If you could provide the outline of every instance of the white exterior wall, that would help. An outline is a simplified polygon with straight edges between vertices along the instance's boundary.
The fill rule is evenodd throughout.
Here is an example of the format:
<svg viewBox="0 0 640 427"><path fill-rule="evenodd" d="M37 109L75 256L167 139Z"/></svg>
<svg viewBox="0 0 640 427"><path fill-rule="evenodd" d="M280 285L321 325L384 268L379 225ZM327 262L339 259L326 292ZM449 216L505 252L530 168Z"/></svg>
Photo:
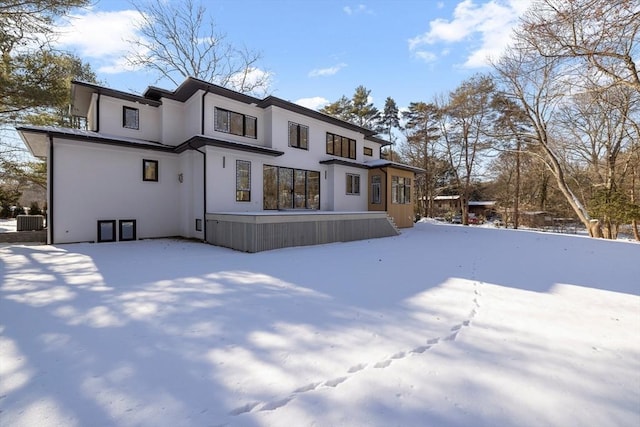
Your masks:
<svg viewBox="0 0 640 427"><path fill-rule="evenodd" d="M182 181L179 185L180 192L179 196L180 212L180 235L186 237L204 240L204 225L201 231L197 231L195 225L197 219L201 219L204 224L204 209L203 205L204 201L203 162L204 155L196 151L186 151L180 155L178 174L182 174Z"/></svg>
<svg viewBox="0 0 640 427"><path fill-rule="evenodd" d="M158 107L148 105L102 95L99 99L99 120L100 132L106 135L112 135L151 141L160 141L162 132L161 129L161 113ZM139 129L129 129L123 127L123 106L139 109Z"/></svg>
<svg viewBox="0 0 640 427"><path fill-rule="evenodd" d="M155 151L123 148L97 144L88 144L75 141L55 140L54 145L53 192L53 242L64 243L97 240L97 220L136 219L137 239L180 235L179 221L180 213L178 171L178 155ZM147 182L142 180L142 159L159 160L159 182Z"/></svg>
<svg viewBox="0 0 640 427"><path fill-rule="evenodd" d="M207 147L207 212L254 212L263 210L263 164L269 164L271 158L251 153L231 150L224 150ZM235 193L236 187L236 160L251 161L251 200L247 202L237 202Z"/></svg>
<svg viewBox="0 0 640 427"><path fill-rule="evenodd" d="M265 125L264 110L256 106L248 105L242 102L237 101L225 98L215 94L210 93L205 96L205 135L224 140L243 143L247 143L262 146L267 146L265 139ZM214 130L215 107L258 118L257 119L257 138L255 139Z"/></svg>
<svg viewBox="0 0 640 427"><path fill-rule="evenodd" d="M184 142L193 136L201 134L202 114L201 106L202 100L202 91L198 91L188 100L183 104L184 116L184 120L182 127L183 134L180 143Z"/></svg>
<svg viewBox="0 0 640 427"><path fill-rule="evenodd" d="M162 104L159 108L162 119L161 121L162 139L160 140L163 144L176 146L187 140L185 128L185 107L182 103L172 100L164 99Z"/></svg>
<svg viewBox="0 0 640 427"><path fill-rule="evenodd" d="M364 147L370 148L372 151L372 156L365 156L363 153L363 161L369 161L376 160L380 159L380 144L366 140L364 140Z"/></svg>
<svg viewBox="0 0 640 427"><path fill-rule="evenodd" d="M333 172L332 176L334 206L333 211L368 211L368 206L367 202L368 192L367 184L368 180L368 170L339 165L333 165L331 169ZM360 175L360 195L346 194L346 173Z"/></svg>

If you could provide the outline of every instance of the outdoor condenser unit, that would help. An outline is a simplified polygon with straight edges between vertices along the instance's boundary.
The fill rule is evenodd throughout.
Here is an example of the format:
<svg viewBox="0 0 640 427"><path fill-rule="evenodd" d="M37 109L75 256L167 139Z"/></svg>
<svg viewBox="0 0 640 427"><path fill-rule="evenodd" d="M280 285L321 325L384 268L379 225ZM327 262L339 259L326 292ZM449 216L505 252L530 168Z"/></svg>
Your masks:
<svg viewBox="0 0 640 427"><path fill-rule="evenodd" d="M16 227L17 231L33 231L42 230L44 225L44 215L18 215Z"/></svg>

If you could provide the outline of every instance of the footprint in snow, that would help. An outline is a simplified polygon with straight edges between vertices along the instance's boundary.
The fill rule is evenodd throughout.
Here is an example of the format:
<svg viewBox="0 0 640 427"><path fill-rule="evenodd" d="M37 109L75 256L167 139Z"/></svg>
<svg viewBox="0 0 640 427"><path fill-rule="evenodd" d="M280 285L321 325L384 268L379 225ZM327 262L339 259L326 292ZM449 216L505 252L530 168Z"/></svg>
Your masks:
<svg viewBox="0 0 640 427"><path fill-rule="evenodd" d="M455 341L456 338L459 332L460 331L457 331L444 338L444 341Z"/></svg>
<svg viewBox="0 0 640 427"><path fill-rule="evenodd" d="M400 351L402 352L395 353L395 354L391 356L391 359L400 359L404 358L406 354L405 353L405 352Z"/></svg>
<svg viewBox="0 0 640 427"><path fill-rule="evenodd" d="M311 383L294 390L294 393L302 393L314 390L322 383L320 382L314 382L316 383Z"/></svg>
<svg viewBox="0 0 640 427"><path fill-rule="evenodd" d="M359 364L349 368L348 373L354 373L360 371L366 367L368 365L363 363L364 364Z"/></svg>
<svg viewBox="0 0 640 427"><path fill-rule="evenodd" d="M420 346L411 350L411 353L423 353L427 350L431 348L431 346Z"/></svg>
<svg viewBox="0 0 640 427"><path fill-rule="evenodd" d="M434 338L427 341L428 346L429 345L434 345L438 343L440 338Z"/></svg>
<svg viewBox="0 0 640 427"><path fill-rule="evenodd" d="M288 397L274 402L271 402L267 403L260 408L260 411L271 411L279 408L284 406L292 400L294 399L293 395Z"/></svg>
<svg viewBox="0 0 640 427"><path fill-rule="evenodd" d="M340 384L347 380L347 377L340 377L330 380L326 381L324 384L325 386L334 387L335 387Z"/></svg>
<svg viewBox="0 0 640 427"><path fill-rule="evenodd" d="M388 367L391 363L391 360L384 360L386 361L379 362L374 365L374 368L384 368Z"/></svg>
<svg viewBox="0 0 640 427"><path fill-rule="evenodd" d="M260 404L260 402L250 402L235 409L229 412L231 413L228 414L235 416L252 411L254 408Z"/></svg>

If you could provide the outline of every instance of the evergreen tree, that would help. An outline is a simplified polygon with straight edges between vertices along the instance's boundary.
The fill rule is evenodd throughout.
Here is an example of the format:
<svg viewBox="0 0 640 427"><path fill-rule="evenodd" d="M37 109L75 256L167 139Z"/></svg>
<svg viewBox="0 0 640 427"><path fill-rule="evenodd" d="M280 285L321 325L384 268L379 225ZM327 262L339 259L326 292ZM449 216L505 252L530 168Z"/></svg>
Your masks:
<svg viewBox="0 0 640 427"><path fill-rule="evenodd" d="M399 116L399 110L394 99L390 97L386 97L385 103L384 110L380 121L382 126L387 134L388 140L391 144L389 151L389 159L393 162L393 146L395 143L395 137L393 134L393 130L400 127Z"/></svg>
<svg viewBox="0 0 640 427"><path fill-rule="evenodd" d="M350 99L343 95L343 96L336 101L332 103L328 104L319 110L320 112L348 122L352 122L352 107Z"/></svg>
<svg viewBox="0 0 640 427"><path fill-rule="evenodd" d="M369 100L371 91L360 85L356 89L351 100L344 95L336 101L327 105L318 111L323 113L351 123L361 127L367 128L376 131L380 131L380 112Z"/></svg>
<svg viewBox="0 0 640 427"><path fill-rule="evenodd" d="M371 91L361 85L356 88L351 101L353 119L353 123L362 127L377 131L380 129L380 112L369 100Z"/></svg>

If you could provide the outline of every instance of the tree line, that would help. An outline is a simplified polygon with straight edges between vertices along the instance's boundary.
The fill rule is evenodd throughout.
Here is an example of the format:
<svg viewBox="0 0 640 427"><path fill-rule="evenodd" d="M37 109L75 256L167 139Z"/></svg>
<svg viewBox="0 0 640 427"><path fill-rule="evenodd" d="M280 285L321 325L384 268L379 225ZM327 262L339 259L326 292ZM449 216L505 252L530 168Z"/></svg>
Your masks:
<svg viewBox="0 0 640 427"><path fill-rule="evenodd" d="M434 96L431 100L411 102L401 113L392 97L387 97L382 113L369 102L371 91L359 85L351 98L343 96L320 111L385 134L392 143L385 151L385 157L423 168L427 172L418 176L415 185L416 212L421 216L434 215L433 199L438 195L460 195L463 223L468 223L468 201L473 197L487 197L497 201L516 229L522 210L547 211L554 215L577 218L593 237L617 238L620 225L631 224L634 236L639 241L640 198L640 80L635 61L639 57L638 34L640 27L640 8L631 0L535 0L515 31L511 45L501 57L493 61L491 73L473 75L451 92ZM395 144L398 134L402 136L402 143Z"/></svg>
<svg viewBox="0 0 640 427"><path fill-rule="evenodd" d="M386 98L382 112L371 103L371 90L359 85L351 97L344 96L320 109L323 113L375 130L392 144L383 149L386 158L424 168L414 184L417 215L430 217L434 212L433 201L436 195L461 195L464 223L467 219L467 201L481 197L495 199L517 228L520 210L538 210L578 219L592 236L615 238L621 224L631 224L635 236L639 241L640 119L639 114L640 78L636 67L640 13L635 0L535 0L514 33L508 51L492 62L491 73L473 75L451 92L412 102L401 112L391 95ZM76 79L99 83L90 66L74 55L56 50L54 23L79 7L89 6L90 0L0 0L0 128L26 123L79 127L68 115L70 81ZM158 77L177 82L189 75L246 93L267 92L270 73L259 71L260 54L228 43L202 5L191 0L175 3L151 0L133 4L144 18L140 35L127 59L131 65L145 68ZM15 200L24 181L46 184L46 171L41 163L21 160L15 144L0 143L0 205Z"/></svg>

